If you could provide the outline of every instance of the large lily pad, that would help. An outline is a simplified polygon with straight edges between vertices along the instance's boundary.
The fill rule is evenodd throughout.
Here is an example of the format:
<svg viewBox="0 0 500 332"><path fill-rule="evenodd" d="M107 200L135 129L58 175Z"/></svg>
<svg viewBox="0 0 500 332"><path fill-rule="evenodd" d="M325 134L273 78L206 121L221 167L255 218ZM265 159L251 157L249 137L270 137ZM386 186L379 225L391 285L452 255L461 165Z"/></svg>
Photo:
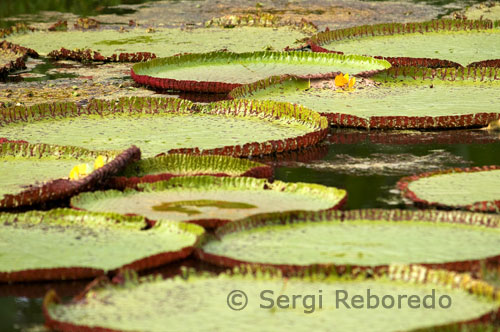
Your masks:
<svg viewBox="0 0 500 332"><path fill-rule="evenodd" d="M311 38L310 45L314 51L362 54L384 58L394 65L422 65L438 67L449 66L465 66L472 63L486 60L499 59L500 32L498 20L494 22L487 20L454 20L444 19L426 22L401 24L396 23L365 26L321 32Z"/></svg>
<svg viewBox="0 0 500 332"><path fill-rule="evenodd" d="M363 268L381 268L393 263L412 264L422 264L434 267L443 267L464 271L479 268L479 260L488 259L495 262L500 262L500 220L499 216L454 212L384 210L355 210L343 212L340 211L284 215L258 216L226 225L218 229L213 237L208 237L203 245L197 252L198 257L209 262L225 266L235 266L249 264L277 267L287 272L316 265L325 266L335 265L356 266Z"/></svg>
<svg viewBox="0 0 500 332"><path fill-rule="evenodd" d="M149 182L150 183L168 179L179 176L196 176L203 175L226 176L234 177L238 176L242 176L262 178L271 178L273 175L273 168L267 165L246 159L242 159L219 155L211 156L196 156L184 154L168 154L166 155L144 159L128 165L124 170L108 180L107 185L110 189L123 189L127 187L135 187L139 183Z"/></svg>
<svg viewBox="0 0 500 332"><path fill-rule="evenodd" d="M2 240L0 246L0 282L87 278L126 268L137 270L158 266L176 259L186 257L192 250L203 230L197 226L163 221L153 224L140 217L127 217L114 214L104 214L84 212L65 209L59 209L46 212L29 212L22 214L0 214L0 236Z"/></svg>
<svg viewBox="0 0 500 332"><path fill-rule="evenodd" d="M430 129L487 126L489 122L500 117L500 111L494 106L500 104L500 69L491 67L475 68L442 68L436 69L409 67L395 67L382 72L359 84L359 88L349 92L337 91L317 85L311 86L311 81L294 78L271 78L235 89L229 94L234 98L283 101L299 104L312 109L327 117L332 125L346 127L393 129Z"/></svg>
<svg viewBox="0 0 500 332"><path fill-rule="evenodd" d="M122 149L133 144L139 145L146 158L170 151L210 154L223 154L237 156L252 156L303 148L315 144L326 136L328 127L327 119L315 112L286 103L239 101L220 102L207 105L196 105L187 101L170 98L133 97L116 100L94 100L86 106L81 106L75 103L43 104L26 107L13 107L0 110L0 123L2 136L12 139L24 139L28 141L80 146L92 149Z"/></svg>
<svg viewBox="0 0 500 332"><path fill-rule="evenodd" d="M266 180L246 177L233 178L227 177L198 176L194 177L177 177L166 181L151 183L144 183L137 185L141 191L129 190L122 192L114 190L94 192L73 197L70 204L75 208L101 212L113 212L125 214L138 214L154 220L159 219L164 219L197 223L210 228L238 219L257 214L269 212L278 212L296 210L316 210L337 209L346 199L346 191L339 189L315 184L299 183L286 183L279 181L271 183Z"/></svg>
<svg viewBox="0 0 500 332"><path fill-rule="evenodd" d="M306 277L293 277L285 279L274 272L257 271L256 275L248 272L217 275L195 275L179 276L172 279L126 277L122 284L103 284L66 304L60 303L55 292L49 292L44 301L44 314L48 326L59 331L84 331L88 330L111 331L164 331L166 326L171 331L228 331L232 330L259 331L330 331L334 325L336 331L413 331L435 327L443 329L474 323L480 320L491 321L498 310L500 290L483 281L472 279L469 275L437 270L431 270L418 266L391 266L390 270L371 278L365 276L346 275L338 276L312 272ZM418 308L409 305L408 298L412 294L418 301ZM368 302L368 294L379 299L378 306L373 298ZM434 309L432 309L432 294L434 294ZM347 301L343 303L338 300L346 297ZM352 307L351 299L357 300ZM426 305L422 303L427 295ZM381 305L382 297L386 305Z"/></svg>
<svg viewBox="0 0 500 332"><path fill-rule="evenodd" d="M0 209L25 207L33 205L37 206L43 204L64 199L83 191L94 189L99 183L107 177L115 174L120 171L130 162L140 158L140 152L135 146L121 153L116 151L91 151L78 147L8 142L0 144ZM107 164L80 180L69 180L68 177L71 170L76 164L93 162L100 154L107 159Z"/></svg>
<svg viewBox="0 0 500 332"><path fill-rule="evenodd" d="M500 167L496 166L479 167L460 169L451 169L443 171L430 172L403 178L397 184L403 195L419 205L427 207L435 207L449 209L464 209L473 211L500 212L500 188L498 185L500 182Z"/></svg>
<svg viewBox="0 0 500 332"><path fill-rule="evenodd" d="M270 76L288 74L304 78L315 78L334 77L339 71L362 75L379 71L391 67L388 62L363 56L314 53L306 52L263 52L245 53L213 52L205 54L189 54L166 58L158 58L147 62L134 65L131 74L133 79L139 83L158 88L186 91L194 91L223 93L228 92L241 85L251 83Z"/></svg>

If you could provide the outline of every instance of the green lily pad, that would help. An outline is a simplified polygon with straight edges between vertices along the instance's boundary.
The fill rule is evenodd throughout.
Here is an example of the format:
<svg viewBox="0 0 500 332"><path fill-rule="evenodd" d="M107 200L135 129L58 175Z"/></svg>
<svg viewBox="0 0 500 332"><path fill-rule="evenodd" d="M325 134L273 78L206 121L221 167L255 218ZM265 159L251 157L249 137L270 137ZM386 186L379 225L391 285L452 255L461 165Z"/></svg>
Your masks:
<svg viewBox="0 0 500 332"><path fill-rule="evenodd" d="M426 22L401 24L396 23L362 26L323 32L319 33L311 38L310 43L314 51L332 51L351 54L361 54L385 58L393 64L416 65L419 59L422 64L437 64L438 66L458 64L464 66L472 63L499 58L500 44L500 22L485 20L455 20L443 19Z"/></svg>
<svg viewBox="0 0 500 332"><path fill-rule="evenodd" d="M207 227L212 227L238 219L257 214L268 212L278 212L294 210L322 210L338 208L346 199L346 191L339 189L315 184L299 183L286 183L279 181L271 183L266 180L246 177L231 178L227 177L197 176L195 177L177 177L166 181L151 183L144 183L137 185L141 191L129 190L122 192L114 190L94 192L73 197L71 201L72 206L79 209L101 212L114 212L124 214L138 214L154 220L163 219L198 223Z"/></svg>
<svg viewBox="0 0 500 332"><path fill-rule="evenodd" d="M243 84L251 83L271 76L288 74L304 78L315 78L334 77L339 71L357 74L368 74L389 68L390 64L384 60L378 60L368 57L353 55L346 56L342 55L305 52L263 52L245 53L214 52L206 54L189 54L166 58L157 58L144 63L134 64L131 75L133 79L139 83L158 88L185 91L192 91L222 93L226 93Z"/></svg>
<svg viewBox="0 0 500 332"><path fill-rule="evenodd" d="M314 110L327 117L330 123L335 126L350 127L394 129L427 129L469 127L482 127L500 117L500 111L493 106L500 103L500 69L488 67L469 69L442 68L436 69L409 67L394 67L367 79L360 79L352 91L336 90L296 78L271 78L235 89L230 93L230 97L263 100L285 101L301 105Z"/></svg>
<svg viewBox="0 0 500 332"><path fill-rule="evenodd" d="M479 167L460 169L454 169L425 173L404 178L399 181L397 185L404 197L408 198L418 205L428 207L435 207L449 209L462 209L474 211L495 212L500 212L500 189L498 185L500 182L500 167L496 166Z"/></svg>
<svg viewBox="0 0 500 332"><path fill-rule="evenodd" d="M167 180L173 177L182 176L211 175L220 176L243 176L263 178L271 178L273 174L273 168L267 165L249 160L217 155L213 156L196 156L184 154L168 154L152 158L142 159L127 166L124 170L108 181L108 187L111 189L123 189L127 187L134 187L139 183Z"/></svg>
<svg viewBox="0 0 500 332"><path fill-rule="evenodd" d="M497 299L500 291L483 281L474 280L469 275L437 270L430 270L420 266L391 266L390 270L371 278L365 276L337 275L326 276L321 273L310 272L306 277L292 277L285 279L274 272L259 271L254 275L248 272L216 275L189 275L171 279L126 277L122 284L103 284L68 303L60 303L54 291L46 295L44 302L46 325L60 331L68 331L92 329L111 331L164 331L166 327L173 331L228 331L238 329L247 331L272 332L298 330L328 331L334 326L337 331L413 331L435 327L448 328L470 324L480 320L491 321L500 305ZM412 294L418 302L418 308L407 300ZM375 305L376 296L380 302ZM452 304L447 308L449 300Z"/></svg>
<svg viewBox="0 0 500 332"><path fill-rule="evenodd" d="M42 104L25 107L13 107L0 110L0 125L2 125L2 136L11 139L24 139L31 142L39 142L79 146L91 149L119 150L134 144L141 148L144 156L149 157L166 152L183 152L240 156L251 156L297 149L313 145L326 136L328 125L327 120L311 110L285 103L238 101L230 101L201 105L178 99L168 98L133 97L116 100L94 100L86 106L80 106L74 103Z"/></svg>
<svg viewBox="0 0 500 332"><path fill-rule="evenodd" d="M479 266L478 260L489 259L496 262L500 260L500 217L462 212L453 212L385 210L355 210L343 212L337 211L312 214L308 213L285 215L258 216L226 225L216 230L215 236L207 238L204 244L197 252L198 257L209 262L225 266L235 266L247 264L274 266L286 271L301 269L316 265L326 266L337 265L377 268L395 263L408 264L422 264L445 267L463 271Z"/></svg>
<svg viewBox="0 0 500 332"><path fill-rule="evenodd" d="M129 268L138 270L158 266L179 258L183 258L189 255L203 230L200 226L163 221L153 224L140 217L129 217L113 214L104 214L84 212L65 209L58 209L47 212L34 211L21 214L0 214L0 236L2 240L0 247L0 281L23 281L88 278L123 268Z"/></svg>

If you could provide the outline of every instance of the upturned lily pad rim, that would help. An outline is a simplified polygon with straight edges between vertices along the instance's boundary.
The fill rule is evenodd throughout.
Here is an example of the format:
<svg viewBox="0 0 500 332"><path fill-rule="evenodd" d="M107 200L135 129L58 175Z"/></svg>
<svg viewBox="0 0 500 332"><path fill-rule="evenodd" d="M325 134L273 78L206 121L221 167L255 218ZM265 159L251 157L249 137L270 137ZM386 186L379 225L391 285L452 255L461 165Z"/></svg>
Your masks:
<svg viewBox="0 0 500 332"><path fill-rule="evenodd" d="M442 330L482 322L492 322L500 313L500 305L498 301L500 297L500 289L483 280L475 279L468 273L459 273L451 271L430 268L418 265L406 265L394 264L378 271L361 271L357 269L347 269L333 266L327 269L321 268L311 269L293 274L284 279L280 270L270 268L246 266L229 271L216 276L212 274L188 271L181 276L174 277L174 281L178 281L186 283L205 279L218 278L225 279L240 278L244 280L284 280L288 281L334 283L339 281L346 282L352 282L366 280L373 280L383 282L396 282L409 285L432 285L454 289L460 289L485 301L497 303L497 308L478 317L467 321L453 322L445 325L429 327L431 329ZM151 284L166 281L162 276L149 276L138 278L135 274L125 271L120 278L110 281L106 279L98 279L81 294L73 298L70 303L75 303L82 301L93 293L114 288L118 290L132 287L147 283ZM50 315L50 307L64 304L55 291L51 290L45 296L42 308L45 319L45 326L60 331L105 332L118 332L118 330L96 326L79 325L64 321L59 321Z"/></svg>
<svg viewBox="0 0 500 332"><path fill-rule="evenodd" d="M187 171L192 170L197 170L207 164L206 170L188 175L190 176L200 176L205 175L223 177L252 177L269 179L273 177L273 168L265 164L249 160L220 155L204 155L200 156L185 154L164 154L152 158L148 158L140 160L128 165L126 169L116 176L110 178L106 183L106 189L116 189L123 190L126 188L136 189L139 183L150 183L168 180L174 177L185 176L185 174L169 171L165 167L167 162L173 163L179 165ZM134 169L140 168L143 173L151 172L151 174L141 175L136 173ZM218 171L210 171L208 166L213 164ZM230 172L234 164L238 164L239 168L234 167L234 172ZM161 172L153 172L159 169L165 170Z"/></svg>
<svg viewBox="0 0 500 332"><path fill-rule="evenodd" d="M340 112L319 112L319 114L326 117L331 126L350 128L381 129L424 129L428 130L458 128L477 128L486 126L492 121L500 118L500 111L454 115L432 116L402 116L398 115L388 116L372 116L366 118ZM460 84L460 82L467 82L467 84L495 83L500 87L500 68L490 67L446 68L436 68L404 66L400 67L392 67L372 75L370 79L388 83L398 83L402 81L407 84L420 84L419 81L428 81L446 84ZM293 76L285 75L271 77L233 89L228 95L231 99L251 99L252 93L280 84L292 84L299 89L307 89L311 86L309 81Z"/></svg>
<svg viewBox="0 0 500 332"><path fill-rule="evenodd" d="M0 49L10 52L15 56L17 56L15 60L2 64L0 62L0 78L6 77L9 73L17 70L26 68L25 61L29 55L34 58L38 58L37 52L31 49L3 40L0 44Z"/></svg>
<svg viewBox="0 0 500 332"><path fill-rule="evenodd" d="M164 58L158 58L142 63L135 64L131 70L131 77L137 82L154 88L196 92L227 93L233 89L242 85L241 83L230 83L206 81L183 80L179 80L167 78L160 78L140 73L147 69L152 67L169 66L174 66L216 62L222 60L228 61L267 62L275 62L284 60L291 57L300 64L301 59L306 62L312 59L328 59L341 61L352 60L369 63L375 63L384 68L377 70L369 70L357 73L356 74L360 76L370 76L382 70L391 67L387 61L364 56L355 55L327 54L296 51L284 52L271 52L267 51L240 53L225 52L215 51L217 52L186 54ZM310 79L327 78L333 78L340 72L330 72L328 73L306 75L294 75L298 77Z"/></svg>
<svg viewBox="0 0 500 332"><path fill-rule="evenodd" d="M468 212L456 211L418 210L403 210L395 209L391 210L379 209L362 209L346 211L333 210L314 212L271 213L248 217L219 227L213 234L205 234L194 252L195 256L201 260L215 265L233 268L240 266L248 266L279 269L286 275L292 275L311 268L327 269L333 267L358 269L364 271L384 271L389 265L366 266L362 265L322 264L305 265L260 263L250 262L222 255L208 253L202 249L205 244L212 241L222 241L225 235L272 226L324 222L343 223L356 220L396 222L402 221L459 224L474 227L500 228L500 216ZM500 263L500 254L484 259L477 259L440 263L423 263L419 262L411 263L427 267L466 272L479 270L482 262L492 263L496 264Z"/></svg>
<svg viewBox="0 0 500 332"><path fill-rule="evenodd" d="M114 158L114 159L80 180L56 179L38 186L33 186L19 193L13 194L5 194L0 201L0 210L7 210L31 207L44 205L48 203L65 199L82 192L94 189L105 179L123 169L129 162L140 159L141 152L137 147L133 146L121 152L106 151L102 152L91 151L83 148L68 146L60 146L44 144L14 143L9 142L0 144L0 155L17 155L21 154L24 157L29 157L40 158L44 156L58 154L65 154L71 156L88 156L96 157L101 154L107 155Z"/></svg>
<svg viewBox="0 0 500 332"><path fill-rule="evenodd" d="M324 211L340 209L345 203L347 199L347 193L345 190L316 184L297 182L288 183L280 181L275 181L271 182L265 179L261 179L248 177L228 177L206 176L183 176L172 178L166 181L161 181L150 183L141 183L137 185L138 190L128 189L122 192L115 190L99 191L89 192L78 195L71 198L70 204L73 209L84 210L85 201L91 201L113 197L122 197L128 195L133 195L142 192L160 192L170 190L176 190L180 188L187 190L216 190L220 189L243 190L269 190L279 192L287 192L294 193L306 188L314 190L313 196L318 196L327 199L333 195L339 196L332 205ZM221 218L212 218L198 219L194 218L182 222L196 224L206 228L216 228L228 223L233 223L233 220Z"/></svg>
<svg viewBox="0 0 500 332"><path fill-rule="evenodd" d="M174 251L168 251L138 259L113 270L107 271L100 269L81 266L74 266L54 268L42 268L28 269L11 272L0 272L0 282L27 282L57 280L68 280L87 279L108 274L115 275L122 270L132 270L137 271L157 267L176 260L182 259L190 255L199 241L204 233L204 229L196 225L186 224L163 220L159 221L152 221L140 216L126 216L114 213L103 213L95 212L79 211L63 208L44 212L40 211L31 211L20 214L12 213L0 213L0 220L4 217L12 217L16 218L16 223L48 224L62 221L61 217L68 216L72 216L71 220L63 220L66 224L76 224L80 223L84 224L91 217L100 217L112 219L115 223L109 222L110 227L126 223L135 223L142 228L138 231L154 231L154 228L163 226L170 227L179 231L192 234L196 237L192 245L184 247Z"/></svg>
<svg viewBox="0 0 500 332"><path fill-rule="evenodd" d="M498 213L500 212L500 199L492 201L478 201L473 204L463 205L449 205L437 202L430 202L420 197L412 191L409 187L411 183L423 178L430 178L430 177L456 173L469 173L491 171L496 170L500 170L500 166L496 165L466 168L456 168L427 172L411 176L402 178L397 182L396 186L401 192L402 196L412 201L416 206L427 208L435 208L447 210L465 210L477 212Z"/></svg>
<svg viewBox="0 0 500 332"><path fill-rule="evenodd" d="M427 32L454 31L490 30L500 27L500 21L481 20L440 19L422 22L398 23L387 23L371 25L365 25L354 27L320 32L311 37L307 43L311 48L313 52L326 53L343 54L343 52L330 50L321 47L331 42L358 37L382 36L417 32L423 34ZM387 57L372 55L377 59L383 59L389 62L393 66L419 66L436 68L439 67L462 67L462 65L452 61L434 58L391 57ZM481 61L469 64L469 66L498 65L500 59L490 59L492 60Z"/></svg>
<svg viewBox="0 0 500 332"><path fill-rule="evenodd" d="M16 106L0 110L0 126L12 123L33 121L64 117L75 117L92 114L103 116L119 113L128 114L148 114L152 115L160 113L181 114L198 114L219 115L241 117L256 117L260 119L286 119L298 122L311 128L310 132L300 136L262 142L252 142L241 145L234 145L211 149L188 148L172 149L165 153L176 153L202 155L222 155L238 157L247 157L278 153L288 151L302 149L314 145L325 138L328 132L328 122L326 118L321 116L316 112L304 107L282 102L245 100L216 102L206 105L199 105L182 99L158 97L124 97L114 100L92 100L88 105L82 106L73 102L40 104L29 106Z"/></svg>

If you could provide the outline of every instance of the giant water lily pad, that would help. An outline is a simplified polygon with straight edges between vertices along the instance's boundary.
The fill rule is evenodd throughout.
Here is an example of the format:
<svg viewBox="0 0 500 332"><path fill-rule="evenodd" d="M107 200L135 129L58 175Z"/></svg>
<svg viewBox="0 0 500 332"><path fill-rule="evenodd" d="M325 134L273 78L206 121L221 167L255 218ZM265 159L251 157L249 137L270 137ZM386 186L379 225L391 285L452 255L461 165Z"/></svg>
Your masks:
<svg viewBox="0 0 500 332"><path fill-rule="evenodd" d="M399 181L397 186L401 191L404 196L419 205L427 207L435 207L449 209L463 209L475 211L496 212L500 212L500 188L498 185L500 182L500 167L496 166L479 167L460 169L454 169L425 173L404 178Z"/></svg>
<svg viewBox="0 0 500 332"><path fill-rule="evenodd" d="M104 214L84 212L65 209L59 209L46 212L29 212L22 214L0 214L0 236L2 240L0 246L0 281L23 281L88 278L99 275L122 268L128 268L138 270L158 266L176 259L188 256L203 231L200 226L161 221L153 224L140 217L127 217L114 214Z"/></svg>
<svg viewBox="0 0 500 332"><path fill-rule="evenodd" d="M393 67L366 80L366 84L361 83L352 91L333 90L316 84L312 86L311 81L294 78L271 78L235 89L229 94L234 98L283 101L299 104L312 109L327 117L332 125L346 127L397 129L428 129L487 126L489 122L500 117L500 111L494 106L500 104L500 69L491 67L473 68L442 68L436 69L409 67Z"/></svg>
<svg viewBox="0 0 500 332"><path fill-rule="evenodd" d="M116 189L123 189L126 187L134 187L139 183L167 180L173 177L182 176L210 175L221 176L242 176L264 178L271 178L273 174L272 167L264 164L244 159L218 155L212 156L196 156L185 154L169 154L152 158L143 159L129 165L115 177L109 179L108 183L108 187Z"/></svg>
<svg viewBox="0 0 500 332"><path fill-rule="evenodd" d="M396 210L354 210L344 212L340 211L284 215L258 216L226 225L218 229L213 237L208 237L196 254L202 259L218 265L233 266L251 264L277 267L287 272L316 265L325 266L333 265L354 266L365 268L379 268L393 263L412 264L422 264L450 268L465 271L479 266L478 260L488 259L495 262L500 262L500 217L492 215L473 214L468 212L408 211Z"/></svg>
<svg viewBox="0 0 500 332"><path fill-rule="evenodd" d="M96 192L77 196L72 198L71 203L74 208L103 212L115 212L125 214L138 214L151 219L164 219L180 221L187 221L201 224L207 227L213 227L231 221L252 215L268 212L277 212L295 210L322 210L338 208L346 200L346 191L339 189L315 184L297 183L286 183L279 181L271 183L266 180L246 177L233 178L227 177L195 176L197 177L178 177L161 182L139 184L138 187L143 191L129 190L122 192L114 190Z"/></svg>
<svg viewBox="0 0 500 332"><path fill-rule="evenodd" d="M493 22L488 20L450 20L444 19L418 23L408 23L404 24L394 23L365 26L321 32L311 38L310 43L313 50L323 52L336 52L352 54L361 54L385 58L394 65L412 65L453 66L460 65L465 66L472 63L499 58L500 46L500 30L498 21Z"/></svg>
<svg viewBox="0 0 500 332"><path fill-rule="evenodd" d="M312 272L306 277L292 277L285 279L274 272L258 271L256 275L248 272L221 274L217 276L189 274L171 279L126 277L122 284L104 284L65 304L60 303L55 292L49 292L44 301L44 312L47 326L60 331L90 330L109 331L164 331L166 326L171 331L228 331L238 329L249 331L328 331L334 326L337 331L413 331L435 327L453 327L473 323L479 320L491 321L499 307L500 290L483 281L472 279L469 275L437 270L431 270L418 266L392 266L389 270L372 278L350 275L332 276ZM418 307L407 300L412 294L418 301ZM375 296L380 303L375 305Z"/></svg>
<svg viewBox="0 0 500 332"><path fill-rule="evenodd" d="M221 154L240 156L248 156L265 154L303 148L314 144L325 137L328 126L327 119L310 110L285 103L241 101L220 102L207 105L196 105L185 100L166 98L133 97L116 100L94 100L84 107L74 103L42 104L26 107L13 107L0 110L0 125L2 136L12 139L24 139L28 141L81 146L91 149L122 149L134 144L140 147L144 156L149 157L165 152L182 150L190 153Z"/></svg>
<svg viewBox="0 0 500 332"><path fill-rule="evenodd" d="M332 77L339 71L362 75L375 72L391 67L387 61L354 55L345 55L302 52L263 52L245 53L214 52L205 54L189 54L166 58L160 58L134 65L132 71L132 78L139 83L158 88L186 91L195 91L225 93L240 85L254 82L271 76L288 74L306 78Z"/></svg>
<svg viewBox="0 0 500 332"><path fill-rule="evenodd" d="M0 209L24 207L32 205L38 205L67 198L80 192L92 189L107 177L115 174L120 171L130 162L140 158L140 151L136 148L131 148L121 153L117 151L91 151L81 148L69 146L8 142L0 144ZM75 165L82 163L93 163L98 156L103 156L107 165L78 181L68 179L70 172Z"/></svg>

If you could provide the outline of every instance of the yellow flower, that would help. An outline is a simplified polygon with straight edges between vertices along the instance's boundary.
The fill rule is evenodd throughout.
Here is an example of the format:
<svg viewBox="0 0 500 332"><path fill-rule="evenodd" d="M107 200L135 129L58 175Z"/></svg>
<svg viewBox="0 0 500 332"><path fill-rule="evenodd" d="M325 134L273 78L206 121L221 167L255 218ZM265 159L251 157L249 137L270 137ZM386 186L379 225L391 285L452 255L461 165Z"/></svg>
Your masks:
<svg viewBox="0 0 500 332"><path fill-rule="evenodd" d="M96 159L94 163L94 170L98 169L104 166L105 164L105 158L101 155L99 155Z"/></svg>
<svg viewBox="0 0 500 332"><path fill-rule="evenodd" d="M92 169L86 164L80 164L73 167L73 168L70 172L69 178L71 179L69 180L78 180L84 177L92 172Z"/></svg>
<svg viewBox="0 0 500 332"><path fill-rule="evenodd" d="M335 86L344 90L352 91L355 83L355 77L349 78L349 74L348 73L344 74L340 73L340 74L336 76L334 82L335 82Z"/></svg>

